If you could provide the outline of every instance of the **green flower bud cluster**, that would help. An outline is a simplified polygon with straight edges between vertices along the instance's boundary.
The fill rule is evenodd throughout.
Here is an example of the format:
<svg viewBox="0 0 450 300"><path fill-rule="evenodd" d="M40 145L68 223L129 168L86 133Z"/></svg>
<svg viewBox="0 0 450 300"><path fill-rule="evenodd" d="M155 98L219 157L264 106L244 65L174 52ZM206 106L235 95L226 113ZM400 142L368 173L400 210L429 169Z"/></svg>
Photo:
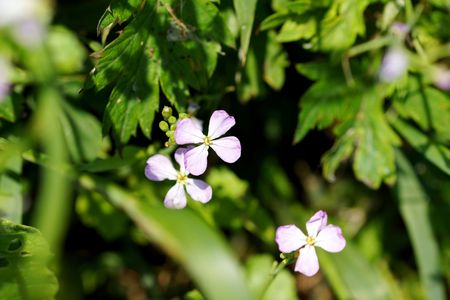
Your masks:
<svg viewBox="0 0 450 300"><path fill-rule="evenodd" d="M175 145L174 133L176 128L176 124L179 119L181 119L189 117L188 114L184 113L179 113L179 115L178 120L175 116L171 115L173 114L172 108L167 106L164 106L164 107L161 114L162 114L164 120L160 121L159 124L159 128L165 133L168 138L168 139L165 143L165 147L169 147L173 145Z"/></svg>

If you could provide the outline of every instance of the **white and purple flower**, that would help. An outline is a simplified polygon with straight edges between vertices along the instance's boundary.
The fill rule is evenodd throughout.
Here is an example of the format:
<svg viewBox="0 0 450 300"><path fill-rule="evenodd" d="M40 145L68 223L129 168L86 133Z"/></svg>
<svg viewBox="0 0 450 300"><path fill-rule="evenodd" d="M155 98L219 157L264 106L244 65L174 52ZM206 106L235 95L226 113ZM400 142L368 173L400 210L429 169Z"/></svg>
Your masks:
<svg viewBox="0 0 450 300"><path fill-rule="evenodd" d="M223 110L218 110L213 112L209 122L208 134L204 135L198 126L189 118L180 120L174 134L176 143L180 145L191 144L197 144L197 146L189 150L185 154L185 160L186 168L192 175L200 175L205 172L207 165L208 149L212 148L222 160L228 163L233 163L239 159L241 155L241 145L239 139L234 136L230 136L222 137L231 127L235 125L235 119Z"/></svg>
<svg viewBox="0 0 450 300"><path fill-rule="evenodd" d="M407 73L409 62L406 52L402 48L398 47L393 47L388 50L384 56L381 65L379 72L379 79L384 82L392 82L398 79Z"/></svg>
<svg viewBox="0 0 450 300"><path fill-rule="evenodd" d="M277 227L275 240L278 245L280 252L287 253L299 251L299 255L295 267L295 271L299 272L307 276L313 276L319 271L319 264L315 249L316 246L321 248L329 252L340 252L346 246L346 241L342 234L340 227L331 224L327 225L327 213L321 210L314 214L306 224L307 232L307 237L299 228L294 225L288 225Z"/></svg>
<svg viewBox="0 0 450 300"><path fill-rule="evenodd" d="M174 168L172 162L166 156L159 154L154 155L149 158L145 169L145 174L148 179L153 181L172 180L176 181L175 185L169 189L164 200L164 205L168 208L173 208L180 209L186 207L186 191L193 200L205 203L211 200L212 194L212 188L205 182L198 179L193 179L188 177L189 173L185 167L185 154L188 148L178 148L174 156L180 167L179 172Z"/></svg>

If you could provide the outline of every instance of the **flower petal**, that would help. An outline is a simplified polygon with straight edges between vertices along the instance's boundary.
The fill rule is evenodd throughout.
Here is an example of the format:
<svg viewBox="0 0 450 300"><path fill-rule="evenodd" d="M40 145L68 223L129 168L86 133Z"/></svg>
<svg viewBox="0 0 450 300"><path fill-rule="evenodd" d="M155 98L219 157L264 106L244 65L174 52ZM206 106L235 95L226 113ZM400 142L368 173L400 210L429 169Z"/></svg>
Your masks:
<svg viewBox="0 0 450 300"><path fill-rule="evenodd" d="M294 225L285 225L277 228L275 236L275 240L278 245L280 252L287 253L295 251L299 249L306 244L306 237L300 229Z"/></svg>
<svg viewBox="0 0 450 300"><path fill-rule="evenodd" d="M204 203L208 202L212 197L212 188L205 182L201 180L197 179L188 179L186 186L187 192L191 197L193 200L198 201Z"/></svg>
<svg viewBox="0 0 450 300"><path fill-rule="evenodd" d="M177 163L179 164L180 168L180 172L185 173L185 153L189 150L193 148L193 146L190 146L186 147L181 147L177 149L174 155L174 157Z"/></svg>
<svg viewBox="0 0 450 300"><path fill-rule="evenodd" d="M203 174L205 171L207 166L208 148L208 147L203 144L188 150L185 154L185 163L187 171L192 174L196 176Z"/></svg>
<svg viewBox="0 0 450 300"><path fill-rule="evenodd" d="M177 124L174 135L176 143L180 145L187 144L194 144L203 143L205 137L203 133L199 129L197 125L189 118L181 119Z"/></svg>
<svg viewBox="0 0 450 300"><path fill-rule="evenodd" d="M171 161L165 155L157 154L152 156L147 160L147 164L145 168L145 174L148 179L155 181L161 181L165 179L176 180L177 172L174 168Z"/></svg>
<svg viewBox="0 0 450 300"><path fill-rule="evenodd" d="M327 216L326 212L320 210L314 214L309 220L306 224L307 231L309 236L314 237L316 237L318 233L322 227L326 226L327 222Z"/></svg>
<svg viewBox="0 0 450 300"><path fill-rule="evenodd" d="M180 209L185 207L186 205L186 197L183 185L177 183L172 187L170 188L165 197L164 201L164 205L168 208Z"/></svg>
<svg viewBox="0 0 450 300"><path fill-rule="evenodd" d="M330 224L321 229L317 236L315 244L316 246L320 247L329 252L340 252L346 246L346 241L342 234L341 228L335 225Z"/></svg>
<svg viewBox="0 0 450 300"><path fill-rule="evenodd" d="M241 145L239 139L233 136L225 137L213 141L210 146L217 154L222 160L228 163L233 163L239 159L241 155Z"/></svg>
<svg viewBox="0 0 450 300"><path fill-rule="evenodd" d="M231 127L235 125L235 121L234 117L230 116L226 111L222 110L216 110L218 111L214 111L210 118L208 130L208 135L211 139L215 139L221 136L227 132Z"/></svg>
<svg viewBox="0 0 450 300"><path fill-rule="evenodd" d="M304 248L300 249L300 254L297 260L295 267L295 271L299 272L307 276L312 276L316 274L318 272L319 268L319 264L317 256L315 250L314 246L306 245Z"/></svg>

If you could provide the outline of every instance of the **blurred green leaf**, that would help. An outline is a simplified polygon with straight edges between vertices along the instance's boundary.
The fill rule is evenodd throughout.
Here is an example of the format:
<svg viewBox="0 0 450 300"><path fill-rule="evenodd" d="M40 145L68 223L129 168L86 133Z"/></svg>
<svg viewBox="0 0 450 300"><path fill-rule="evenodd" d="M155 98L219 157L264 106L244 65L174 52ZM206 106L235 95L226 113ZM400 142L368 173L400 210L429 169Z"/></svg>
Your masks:
<svg viewBox="0 0 450 300"><path fill-rule="evenodd" d="M80 180L84 186L98 189L106 194L112 203L124 211L147 236L150 240L155 242L184 267L198 285L205 298L215 300L243 299L241 300L252 299L245 283L245 277L236 259L219 233L207 225L204 221L191 211L187 209L181 210L172 210L159 206L151 206L147 202L136 199L116 185L103 183L99 180L92 181L90 177L85 177Z"/></svg>
<svg viewBox="0 0 450 300"><path fill-rule="evenodd" d="M81 71L83 67L84 61L87 57L87 53L75 34L71 31L62 26L55 26L49 31L47 39L50 53L57 72L64 74L72 74Z"/></svg>
<svg viewBox="0 0 450 300"><path fill-rule="evenodd" d="M97 192L85 192L78 195L75 205L75 209L84 224L95 229L107 240L113 240L123 235L127 230L127 218L107 201L103 196L103 195Z"/></svg>
<svg viewBox="0 0 450 300"><path fill-rule="evenodd" d="M450 150L444 145L436 141L431 138L399 118L391 118L391 122L393 126L406 140L414 149L420 153L429 161L441 170L448 175L450 175Z"/></svg>
<svg viewBox="0 0 450 300"><path fill-rule="evenodd" d="M429 200L415 174L414 169L400 151L396 152L398 167L398 182L396 186L396 193L399 203L400 212L405 223L411 241L424 291L427 299L438 300L445 299L445 288L443 280L443 272L441 265L439 247L434 235L428 211Z"/></svg>
<svg viewBox="0 0 450 300"><path fill-rule="evenodd" d="M2 299L15 300L33 299L40 300L45 300L54 299L58 289L58 284L55 275L48 269L47 264L51 256L46 242L38 230L34 228L22 225L18 225L4 219L0 219L0 294Z"/></svg>
<svg viewBox="0 0 450 300"><path fill-rule="evenodd" d="M0 125L1 123L1 119L3 119L10 122L16 122L17 119L19 114L19 110L20 98L18 94L14 92L11 92L10 94L1 99L0 104Z"/></svg>
<svg viewBox="0 0 450 300"><path fill-rule="evenodd" d="M22 172L22 159L19 152L8 159L5 165L5 169L0 174L0 218L5 218L18 224L22 223L23 206L22 187L20 180L20 176Z"/></svg>
<svg viewBox="0 0 450 300"><path fill-rule="evenodd" d="M249 48L255 14L257 0L248 0L244 1L238 0L233 0L234 7L236 12L240 30L240 41L239 58L242 65L246 65L247 53Z"/></svg>
<svg viewBox="0 0 450 300"><path fill-rule="evenodd" d="M395 299L396 291L391 290L388 283L378 268L368 262L366 258L362 256L355 246L348 242L345 248L342 252L336 254L334 253L330 254L323 251L318 251L319 260L323 271L332 287L337 295L338 299L375 299Z"/></svg>
<svg viewBox="0 0 450 300"><path fill-rule="evenodd" d="M268 255L255 255L247 259L246 268L247 279L249 287L252 292L254 299L269 300L275 299L280 300L293 300L297 299L295 278L286 270L280 270L277 275L272 275L274 262L272 257Z"/></svg>
<svg viewBox="0 0 450 300"><path fill-rule="evenodd" d="M59 115L59 118L69 152L73 160L78 163L92 160L96 158L101 151L102 143L101 125L95 117L84 111L77 109L67 102L63 102L62 107L63 113Z"/></svg>

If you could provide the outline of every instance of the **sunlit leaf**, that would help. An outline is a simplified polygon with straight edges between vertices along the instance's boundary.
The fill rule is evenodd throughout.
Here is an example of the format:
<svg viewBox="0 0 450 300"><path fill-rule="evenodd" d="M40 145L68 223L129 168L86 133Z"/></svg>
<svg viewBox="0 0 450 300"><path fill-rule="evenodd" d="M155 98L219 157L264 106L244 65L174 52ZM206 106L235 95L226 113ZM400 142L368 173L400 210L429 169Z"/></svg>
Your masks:
<svg viewBox="0 0 450 300"><path fill-rule="evenodd" d="M23 205L22 186L20 180L20 176L22 172L22 159L18 153L10 158L5 165L5 170L0 173L0 218L5 218L19 224L22 222Z"/></svg>
<svg viewBox="0 0 450 300"><path fill-rule="evenodd" d="M255 15L257 0L248 0L244 1L238 0L233 0L234 8L235 8L240 30L240 42L239 57L242 65L245 65L247 57L247 52L250 44L250 40L253 28L253 24Z"/></svg>

